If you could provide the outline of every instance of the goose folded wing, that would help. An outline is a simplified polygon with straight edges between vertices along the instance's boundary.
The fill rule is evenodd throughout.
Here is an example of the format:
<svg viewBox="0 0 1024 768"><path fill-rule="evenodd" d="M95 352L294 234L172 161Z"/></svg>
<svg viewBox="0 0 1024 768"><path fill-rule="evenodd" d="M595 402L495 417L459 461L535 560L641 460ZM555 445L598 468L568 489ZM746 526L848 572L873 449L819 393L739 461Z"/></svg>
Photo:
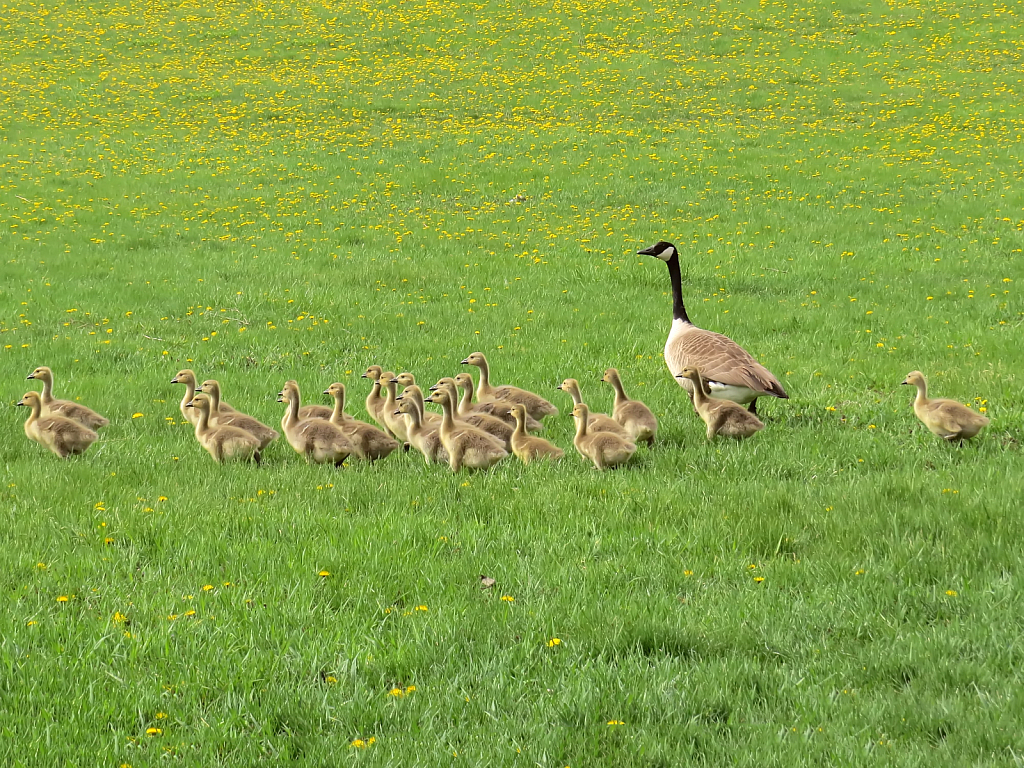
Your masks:
<svg viewBox="0 0 1024 768"><path fill-rule="evenodd" d="M686 334L680 339L679 354L687 360L687 365L698 367L703 378L729 385L746 387L754 391L782 398L789 398L784 389L774 375L758 362L745 350L728 337L714 332L703 330Z"/></svg>

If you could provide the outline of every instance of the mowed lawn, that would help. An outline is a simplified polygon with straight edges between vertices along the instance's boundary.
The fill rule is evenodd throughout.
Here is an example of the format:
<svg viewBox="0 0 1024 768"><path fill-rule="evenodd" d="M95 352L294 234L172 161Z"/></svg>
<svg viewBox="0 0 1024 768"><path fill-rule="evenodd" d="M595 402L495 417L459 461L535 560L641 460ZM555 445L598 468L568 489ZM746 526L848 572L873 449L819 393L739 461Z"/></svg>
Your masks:
<svg viewBox="0 0 1024 768"><path fill-rule="evenodd" d="M113 421L85 456L62 462L23 436L24 409L6 408L0 435L0 763L13 766L235 765L572 766L1014 765L1024 756L1024 521L1022 515L1024 149L1024 18L1012 2L576 2L182 3L12 1L0 13L0 373L7 407L38 384L23 379L38 364L55 369L57 397L79 398ZM311 402L334 380L349 387L350 412L364 417L365 368L374 362L432 383L474 350L488 354L495 379L548 395L561 409L544 433L569 452L563 463L455 475L407 453L372 466L310 467L280 439L260 467L213 464L178 413L180 367L219 380L230 403L276 426L283 412L275 393L293 377ZM792 399L759 402L766 429L747 442L712 442L660 357L672 314L666 267L634 252L663 238L679 245L688 312L699 325L731 335L781 378ZM597 381L609 365L660 417L659 440L624 469L600 474L573 452L569 399L554 387L573 375L593 409L609 411L612 391ZM918 368L935 393L984 409L992 426L963 448L941 442L914 419L903 377Z"/></svg>

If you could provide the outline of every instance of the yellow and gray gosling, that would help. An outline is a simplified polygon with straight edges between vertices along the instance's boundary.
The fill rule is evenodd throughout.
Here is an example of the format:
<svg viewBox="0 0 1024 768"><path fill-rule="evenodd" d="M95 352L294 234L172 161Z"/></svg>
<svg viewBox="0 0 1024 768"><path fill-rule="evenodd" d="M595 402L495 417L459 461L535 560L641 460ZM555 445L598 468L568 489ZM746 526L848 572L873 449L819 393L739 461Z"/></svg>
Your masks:
<svg viewBox="0 0 1024 768"><path fill-rule="evenodd" d="M458 472L464 466L473 469L489 468L508 455L501 441L495 437L466 424L454 424L454 402L446 388L433 392L428 401L442 405L443 417L440 433L442 443L449 456L449 465L453 472Z"/></svg>
<svg viewBox="0 0 1024 768"><path fill-rule="evenodd" d="M43 382L43 389L41 394L42 416L56 415L73 420L92 430L98 429L109 425L109 420L86 406L72 401L55 399L52 395L53 375L51 369L46 366L36 367L27 377L28 381L37 379Z"/></svg>
<svg viewBox="0 0 1024 768"><path fill-rule="evenodd" d="M442 416L437 413L426 411L424 407L424 397L421 389L417 384L412 384L405 387L402 392L396 399L400 403L407 399L412 400L418 408L422 422L424 427L440 427ZM407 426L409 420L406 416Z"/></svg>
<svg viewBox="0 0 1024 768"><path fill-rule="evenodd" d="M192 369L183 369L177 373L170 383L185 385L185 394L179 404L179 409L185 419L194 426L198 422L199 413L196 409L188 407L197 390L197 377ZM232 412L236 410L225 401L220 401L219 406L221 412Z"/></svg>
<svg viewBox="0 0 1024 768"><path fill-rule="evenodd" d="M697 368L686 367L676 376L690 380L695 411L706 424L706 436L709 441L718 434L739 439L748 437L763 429L764 425L756 415L735 402L730 400L712 398L706 395L702 377Z"/></svg>
<svg viewBox="0 0 1024 768"><path fill-rule="evenodd" d="M543 397L532 392L516 387L507 385L496 387L490 384L489 377L489 366L485 356L481 353L475 351L462 361L462 364L478 367L480 371L480 376L477 388L477 396L479 401L494 400L512 403L520 403L524 405L528 413L536 419L540 420L547 416L554 416L558 414L558 409Z"/></svg>
<svg viewBox="0 0 1024 768"><path fill-rule="evenodd" d="M425 461L428 465L438 463L449 463L449 456L443 445L440 434L441 422L425 425L422 420L423 412L412 397L403 396L398 405L396 413L403 415L407 422L407 432L410 444L424 456Z"/></svg>
<svg viewBox="0 0 1024 768"><path fill-rule="evenodd" d="M354 450L351 442L336 425L321 419L310 419L302 420L298 419L299 397L294 388L285 385L278 398L278 402L286 403L286 411L281 423L286 439L295 451L306 458L307 462L316 463L331 463L339 467Z"/></svg>
<svg viewBox="0 0 1024 768"><path fill-rule="evenodd" d="M385 392L385 399L380 412L381 417L385 431L403 443L408 442L405 420L402 416L396 416L394 412L397 408L397 388L396 375L392 372L384 371L380 378L381 385Z"/></svg>
<svg viewBox="0 0 1024 768"><path fill-rule="evenodd" d="M990 419L953 400L947 399L929 399L927 395L927 382L924 375L919 371L911 371L901 384L915 386L917 391L913 404L915 415L932 433L948 441L961 441L975 437L986 426L990 423Z"/></svg>
<svg viewBox="0 0 1024 768"><path fill-rule="evenodd" d="M589 411L588 432L612 432L627 440L631 440L631 436L621 424L612 417L602 413L597 413ZM567 378L556 389L566 392L572 398L574 406L583 402L578 381L574 378Z"/></svg>
<svg viewBox="0 0 1024 768"><path fill-rule="evenodd" d="M209 423L210 427L231 426L245 430L254 436L259 442L259 448L261 452L274 440L280 436L278 432L255 418L238 411L223 412L220 408L220 386L218 380L205 380L198 390L208 396L210 404L209 411Z"/></svg>
<svg viewBox="0 0 1024 768"><path fill-rule="evenodd" d="M614 419L626 429L632 441L637 442L643 441L652 447L658 428L657 419L651 411L643 402L626 397L619 373L616 368L607 368L601 381L610 385L614 391L614 403L612 415Z"/></svg>
<svg viewBox="0 0 1024 768"><path fill-rule="evenodd" d="M383 368L378 365L370 365L362 375L362 378L367 378L371 380L372 384L371 390L365 401L365 407L368 414L377 424L386 429L381 413L385 400L381 393L382 384L381 379Z"/></svg>
<svg viewBox="0 0 1024 768"><path fill-rule="evenodd" d="M202 393L197 393L186 407L196 410L199 414L195 428L195 437L202 447L208 451L215 462L222 463L227 459L252 460L258 464L260 460L260 441L246 430L230 425L211 426L210 419L212 403L209 397Z"/></svg>
<svg viewBox="0 0 1024 768"><path fill-rule="evenodd" d="M623 464L629 460L636 451L636 444L609 432L588 432L589 410L585 404L579 403L571 410L576 424L576 433L573 443L580 455L592 461L597 469L604 470Z"/></svg>
<svg viewBox="0 0 1024 768"><path fill-rule="evenodd" d="M516 429L511 438L511 448L514 455L527 465L536 460L545 459L556 461L564 457L564 452L561 448L542 438L528 434L526 430L526 413L524 405L516 403L511 408L511 412L516 421Z"/></svg>
<svg viewBox="0 0 1024 768"><path fill-rule="evenodd" d="M48 449L62 459L83 453L98 437L95 431L72 419L56 414L42 416L42 397L40 393L33 391L24 393L22 398L16 405L30 408L30 413L24 425L24 430L27 437Z"/></svg>
<svg viewBox="0 0 1024 768"><path fill-rule="evenodd" d="M385 458L399 446L398 442L379 429L365 422L351 418L345 418L345 387L341 382L335 382L323 393L334 397L335 404L330 423L340 428L342 432L352 443L354 454L360 460L374 461Z"/></svg>
<svg viewBox="0 0 1024 768"><path fill-rule="evenodd" d="M475 413L484 414L499 419L514 428L515 420L511 413L512 402L493 400L474 403L474 386L472 377L467 373L463 372L456 375L452 380L461 391L461 398L456 409L456 417L464 417ZM543 424L528 414L526 420L526 429L530 432L543 430Z"/></svg>
<svg viewBox="0 0 1024 768"><path fill-rule="evenodd" d="M487 414L472 412L465 416L457 415L457 412L453 412L453 418L456 424L467 424L491 435L501 440L507 451L511 449L511 439L514 428L503 421ZM457 403L459 397L456 385L450 379L439 384L439 389L446 392L453 403Z"/></svg>
<svg viewBox="0 0 1024 768"><path fill-rule="evenodd" d="M313 418L317 419L330 420L333 411L333 407L313 403L305 405L301 405L301 392L297 381L293 380L287 380L283 388L292 388L295 392L300 404L298 415L299 420L305 420Z"/></svg>

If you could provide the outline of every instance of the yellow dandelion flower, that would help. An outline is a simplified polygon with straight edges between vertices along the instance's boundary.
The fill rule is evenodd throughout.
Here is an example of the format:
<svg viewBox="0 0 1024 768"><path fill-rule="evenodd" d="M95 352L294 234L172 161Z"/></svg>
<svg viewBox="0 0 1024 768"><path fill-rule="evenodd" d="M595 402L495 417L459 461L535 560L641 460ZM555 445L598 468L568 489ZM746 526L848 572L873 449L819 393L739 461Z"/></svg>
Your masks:
<svg viewBox="0 0 1024 768"><path fill-rule="evenodd" d="M323 577L329 577L331 575L329 571L325 570L321 570L318 574L318 576Z"/></svg>
<svg viewBox="0 0 1024 768"><path fill-rule="evenodd" d="M954 590L947 590L946 593L947 596L955 597L958 593Z"/></svg>
<svg viewBox="0 0 1024 768"><path fill-rule="evenodd" d="M147 728L146 733L147 736L154 736L162 734L162 729L154 727L149 727L151 728Z"/></svg>
<svg viewBox="0 0 1024 768"><path fill-rule="evenodd" d="M144 416L144 414L140 412L137 412L133 414L131 418L134 419L140 418Z"/></svg>
<svg viewBox="0 0 1024 768"><path fill-rule="evenodd" d="M502 595L501 600L505 602L512 603L516 600L515 599L514 597L509 595Z"/></svg>
<svg viewBox="0 0 1024 768"><path fill-rule="evenodd" d="M57 603L58 602L68 602L69 598L65 595L61 595L56 598Z"/></svg>
<svg viewBox="0 0 1024 768"><path fill-rule="evenodd" d="M608 726L614 726L625 725L624 721L618 720L609 720L607 723Z"/></svg>
<svg viewBox="0 0 1024 768"><path fill-rule="evenodd" d="M561 639L557 638L551 638L547 643L547 647L553 647L561 645Z"/></svg>
<svg viewBox="0 0 1024 768"><path fill-rule="evenodd" d="M761 583L766 579L763 577L759 576L754 578L754 582L757 583Z"/></svg>
<svg viewBox="0 0 1024 768"><path fill-rule="evenodd" d="M210 591L214 589L213 585L207 584L202 587L203 592L204 591Z"/></svg>

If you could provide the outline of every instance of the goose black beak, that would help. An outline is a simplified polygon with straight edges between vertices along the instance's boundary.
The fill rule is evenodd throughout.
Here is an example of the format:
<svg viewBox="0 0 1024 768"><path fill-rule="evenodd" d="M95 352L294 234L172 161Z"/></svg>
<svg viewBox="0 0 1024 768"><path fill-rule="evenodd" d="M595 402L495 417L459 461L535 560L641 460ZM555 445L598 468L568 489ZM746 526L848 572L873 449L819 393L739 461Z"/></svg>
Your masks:
<svg viewBox="0 0 1024 768"><path fill-rule="evenodd" d="M656 249L655 251L656 246L650 246L650 247L637 251L637 255L656 255Z"/></svg>

